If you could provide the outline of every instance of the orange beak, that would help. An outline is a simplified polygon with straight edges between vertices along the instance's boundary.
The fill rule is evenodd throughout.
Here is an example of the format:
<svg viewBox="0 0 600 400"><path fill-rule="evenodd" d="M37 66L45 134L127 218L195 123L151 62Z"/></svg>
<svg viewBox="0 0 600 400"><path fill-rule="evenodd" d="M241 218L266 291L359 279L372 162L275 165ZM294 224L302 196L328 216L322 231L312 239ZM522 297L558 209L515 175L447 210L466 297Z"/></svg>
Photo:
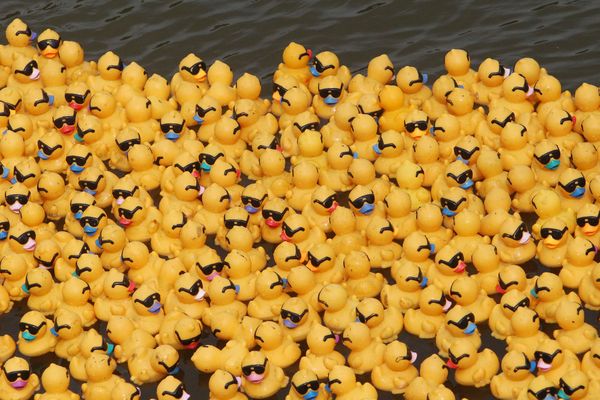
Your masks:
<svg viewBox="0 0 600 400"><path fill-rule="evenodd" d="M51 59L56 57L58 53L58 50L49 46L47 47L42 52L41 50L41 55L46 58Z"/></svg>
<svg viewBox="0 0 600 400"><path fill-rule="evenodd" d="M583 228L582 229L583 233L588 236L592 236L596 234L597 233L600 226L593 226L589 224L585 224Z"/></svg>

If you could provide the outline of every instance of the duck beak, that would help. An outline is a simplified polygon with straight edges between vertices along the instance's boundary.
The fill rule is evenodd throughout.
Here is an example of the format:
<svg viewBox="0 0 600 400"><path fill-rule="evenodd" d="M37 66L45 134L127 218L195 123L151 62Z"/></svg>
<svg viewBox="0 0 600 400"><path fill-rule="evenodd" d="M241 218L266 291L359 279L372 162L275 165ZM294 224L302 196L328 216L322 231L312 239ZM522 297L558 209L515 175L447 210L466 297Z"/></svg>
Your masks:
<svg viewBox="0 0 600 400"><path fill-rule="evenodd" d="M592 236L596 234L600 225L596 226L593 226L589 224L585 224L583 228L582 229L583 233L587 236Z"/></svg>
<svg viewBox="0 0 600 400"><path fill-rule="evenodd" d="M551 249L555 249L560 244L560 240L557 240L549 236L549 237L543 240L544 245L548 248Z"/></svg>

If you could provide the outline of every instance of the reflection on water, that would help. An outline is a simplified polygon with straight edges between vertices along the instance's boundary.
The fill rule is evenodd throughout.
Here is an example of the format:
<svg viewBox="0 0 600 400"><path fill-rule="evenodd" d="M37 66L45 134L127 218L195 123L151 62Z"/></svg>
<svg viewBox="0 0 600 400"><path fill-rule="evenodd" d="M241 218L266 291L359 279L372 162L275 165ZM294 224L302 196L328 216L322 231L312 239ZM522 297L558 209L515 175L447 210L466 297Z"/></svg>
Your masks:
<svg viewBox="0 0 600 400"><path fill-rule="evenodd" d="M413 65L435 77L442 72L443 53L451 48L466 48L476 65L488 56L497 58L508 66L522 56L533 56L572 91L583 81L597 83L596 65L600 55L600 45L593 34L600 9L600 2L553 1L520 2L514 1L492 2L465 0L460 2L418 1L339 1L325 6L317 0L291 1L263 1L193 2L180 0L159 2L149 2L142 0L113 0L102 2L87 0L38 2L34 1L2 0L0 23L3 27L16 16L23 17L38 33L47 27L55 28L66 39L80 41L87 52L86 57L95 59L108 50L113 50L127 61L137 61L151 73L155 72L169 77L176 70L179 60L189 52L195 52L210 63L219 58L231 66L237 77L247 71L263 78L263 87L270 88L270 75L280 61L282 48L292 40L300 42L316 51L333 50L353 72L363 69L371 58L387 52L397 66ZM185 354L183 378L189 392L205 397L208 377L197 372ZM436 350L431 342L417 341L404 333L399 338L409 343L421 360ZM0 332L16 335L18 317L1 317ZM489 393L456 387L457 397L490 398ZM495 340L481 327L488 346L501 350L503 343ZM34 367L38 373L51 358L45 357L35 363ZM153 386L145 385L143 399L154 397ZM16 305L14 315L25 312L23 305Z"/></svg>

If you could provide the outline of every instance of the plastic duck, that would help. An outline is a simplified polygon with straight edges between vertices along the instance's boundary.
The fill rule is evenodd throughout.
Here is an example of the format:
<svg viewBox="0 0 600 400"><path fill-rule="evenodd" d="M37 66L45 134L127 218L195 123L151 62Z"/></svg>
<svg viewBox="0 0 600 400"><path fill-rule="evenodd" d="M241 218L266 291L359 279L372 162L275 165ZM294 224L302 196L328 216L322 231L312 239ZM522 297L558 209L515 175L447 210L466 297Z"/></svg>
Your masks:
<svg viewBox="0 0 600 400"><path fill-rule="evenodd" d="M395 340L386 346L384 354L384 363L375 367L372 371L371 375L371 379L376 388L396 394L403 393L412 380L416 378L418 374L417 369L413 366L418 354L412 351L402 342Z"/></svg>
<svg viewBox="0 0 600 400"><path fill-rule="evenodd" d="M218 100L223 107L236 100L236 90L232 87L233 79L233 72L227 64L219 60L215 60L208 70L207 72L207 76L209 87L206 94Z"/></svg>
<svg viewBox="0 0 600 400"><path fill-rule="evenodd" d="M525 165L515 165L508 171L507 180L510 189L515 192L511 204L518 212L533 212L534 208L531 201L534 195L540 190L546 187L540 183L536 182L536 177L532 169Z"/></svg>
<svg viewBox="0 0 600 400"><path fill-rule="evenodd" d="M289 214L290 208L285 200L278 198L271 199L268 199L263 205L262 212L263 222L261 225L261 237L266 241L270 243L279 243L282 241L281 234L281 226L285 217Z"/></svg>
<svg viewBox="0 0 600 400"><path fill-rule="evenodd" d="M200 339L202 331L202 325L199 320L193 319L179 311L172 311L166 315L159 332L155 337L159 345L167 345L171 346L177 350L195 350L200 344Z"/></svg>
<svg viewBox="0 0 600 400"><path fill-rule="evenodd" d="M447 312L444 324L441 325L435 336L436 346L441 356L447 357L449 349L453 343L464 341L469 342L478 350L481 345L481 339L480 334L475 323L475 318L473 314L466 309L459 305L456 305Z"/></svg>
<svg viewBox="0 0 600 400"><path fill-rule="evenodd" d="M34 397L35 400L79 400L81 396L69 390L70 382L70 376L67 369L52 362L48 367L45 368L41 376L41 383L44 390L44 394L36 394Z"/></svg>
<svg viewBox="0 0 600 400"><path fill-rule="evenodd" d="M594 394L598 389L598 382L589 378L583 371L570 371L560 378L559 383L560 389L558 393L559 397L566 395L573 399L588 399L594 396Z"/></svg>
<svg viewBox="0 0 600 400"><path fill-rule="evenodd" d="M309 305L311 309L318 310L322 309L322 304L318 302L318 294L324 285L317 283L313 272L305 265L301 265L291 269L287 277L289 287L297 296L305 301Z"/></svg>
<svg viewBox="0 0 600 400"><path fill-rule="evenodd" d="M565 293L562 282L557 275L549 272L545 272L538 276L531 293L538 301L535 307L536 311L545 322L551 323L555 323L555 315L559 305L568 300L580 303L580 299L575 292Z"/></svg>
<svg viewBox="0 0 600 400"><path fill-rule="evenodd" d="M580 142L575 145L571 151L570 160L573 167L583 173L584 176L589 183L598 173L597 167L598 163L598 153L595 145L589 142Z"/></svg>
<svg viewBox="0 0 600 400"><path fill-rule="evenodd" d="M557 385L549 380L544 376L536 376L528 385L528 386L521 391L517 398L519 400L527 400L539 398L546 399L558 399L557 394L559 390Z"/></svg>
<svg viewBox="0 0 600 400"><path fill-rule="evenodd" d="M249 353L246 342L235 340L229 340L221 350L214 346L208 345L201 345L192 356L191 360L199 371L206 373L211 373L217 370L222 369L236 376L241 376L242 372L241 367L241 360ZM232 317L230 315L226 317Z"/></svg>
<svg viewBox="0 0 600 400"><path fill-rule="evenodd" d="M131 316L140 328L145 330L151 334L157 334L164 318L164 311L161 302L160 303L161 297L155 288L157 286L152 282L144 282L133 294L132 299L134 312Z"/></svg>
<svg viewBox="0 0 600 400"><path fill-rule="evenodd" d="M27 293L23 288L27 274L29 269L26 260L21 255L15 254L6 254L0 261L0 277L4 279L3 286L7 291L9 296L12 300L20 300L26 297Z"/></svg>
<svg viewBox="0 0 600 400"><path fill-rule="evenodd" d="M132 170L129 173L134 182L145 190L152 190L157 188L160 184L161 177L164 167L154 164L154 157L150 147L144 144L136 144L131 147L127 154L128 163Z"/></svg>
<svg viewBox="0 0 600 400"><path fill-rule="evenodd" d="M115 97L121 105L125 105L135 96L144 96L144 88L148 78L148 74L144 68L134 61L134 62L129 63L123 68L121 76L122 83L115 92Z"/></svg>
<svg viewBox="0 0 600 400"><path fill-rule="evenodd" d="M584 175L579 171L572 168L568 168L561 173L559 177L558 184L555 190L557 191L561 198L561 203L563 204L563 208L570 208L573 210L577 210L587 203L591 203L592 198L590 191L586 190L586 180Z"/></svg>
<svg viewBox="0 0 600 400"><path fill-rule="evenodd" d="M394 340L402 329L402 315L399 309L393 306L385 308L381 302L376 299L370 298L361 300L356 307L356 315L358 320L368 326L371 332L371 336L385 343L388 343Z"/></svg>
<svg viewBox="0 0 600 400"><path fill-rule="evenodd" d="M292 165L296 165L304 161L310 162L314 164L319 168L325 168L327 165L327 154L323 152L324 148L322 134L318 131L307 129L298 136L297 144L298 142L298 154L291 157L291 161Z"/></svg>
<svg viewBox="0 0 600 400"><path fill-rule="evenodd" d="M536 251L536 247L532 240L530 240L531 235L527 230L524 223L518 219L513 217L508 217L501 226L500 232L493 237L492 243L497 249L502 262L518 264L522 264L533 258Z"/></svg>
<svg viewBox="0 0 600 400"><path fill-rule="evenodd" d="M200 185L194 174L187 171L184 171L176 177L172 183L172 192L161 191L162 196L159 205L159 209L164 215L171 210L177 211L185 215L188 219L194 216L196 212L202 205L200 200L205 188Z"/></svg>
<svg viewBox="0 0 600 400"><path fill-rule="evenodd" d="M306 267L314 273L315 282L319 283L340 283L343 279L343 268L342 259L336 256L333 247L327 243L319 243L312 247L308 250L306 259L307 259Z"/></svg>
<svg viewBox="0 0 600 400"><path fill-rule="evenodd" d="M198 124L197 138L205 143L209 141L213 137L216 124L221 118L223 111L221 106L217 100L209 96L203 96L193 107L193 109L186 113L187 110L185 104L182 108L181 112L188 125L193 124Z"/></svg>
<svg viewBox="0 0 600 400"><path fill-rule="evenodd" d="M428 238L429 243L433 244L435 249L440 249L448 243L452 236L452 230L442 226L443 220L442 210L439 207L432 203L427 203L417 209L415 213L416 219L417 231ZM386 198L389 205L391 199Z"/></svg>
<svg viewBox="0 0 600 400"><path fill-rule="evenodd" d="M135 288L135 284L129 280L127 276L115 269L111 269L106 273L103 284L103 291L101 296L96 299L93 305L95 315L102 321L108 321L114 315L130 315L133 311L131 301L131 295Z"/></svg>
<svg viewBox="0 0 600 400"><path fill-rule="evenodd" d="M288 242L282 242L275 247L273 254L273 258L275 265L271 268L283 278L287 278L292 269L303 264L302 255L299 249L295 244Z"/></svg>
<svg viewBox="0 0 600 400"><path fill-rule="evenodd" d="M370 261L366 253L361 251L350 251L343 260L343 265L346 278L344 284L346 290L350 296L354 296L360 300L366 298L378 296L384 287L384 278L382 274L371 272L370 265Z"/></svg>
<svg viewBox="0 0 600 400"><path fill-rule="evenodd" d="M464 132L471 133L475 132L477 126L485 119L484 110L480 107L474 110L474 99L472 94L466 89L458 87L451 90L446 96L447 109L452 115L456 116L459 121L461 128Z"/></svg>
<svg viewBox="0 0 600 400"><path fill-rule="evenodd" d="M318 378L314 371L305 369L299 369L292 377L290 390L285 398L287 400L316 399L321 400L330 398L330 394L326 389L324 383L318 383Z"/></svg>
<svg viewBox="0 0 600 400"><path fill-rule="evenodd" d="M392 265L392 275L395 281L395 285L388 285L384 286L381 296L385 305L397 307L404 311L410 308L416 308L422 288L427 286L428 280L424 275L423 270L427 272L433 262L428 259L432 246L425 236L415 232L407 237L404 242L403 247L406 251L402 259L395 261Z"/></svg>
<svg viewBox="0 0 600 400"><path fill-rule="evenodd" d="M451 49L445 54L444 61L444 65L448 75L453 78L467 90L472 90L473 88L480 79L478 73L471 69L471 60L468 52L461 49ZM503 72L501 76L504 77L504 70ZM483 65L487 60L482 63Z"/></svg>
<svg viewBox="0 0 600 400"><path fill-rule="evenodd" d="M225 250L230 252L234 250L238 250L246 253L250 260L252 271L260 271L266 267L268 257L263 247L254 247L254 237L252 232L247 228L243 226L233 226L225 235L223 242L225 242L220 246Z"/></svg>
<svg viewBox="0 0 600 400"><path fill-rule="evenodd" d="M351 75L350 70L345 66L340 64L337 55L329 51L323 51L313 57L309 69L312 76L307 84L312 94L317 94L319 85L326 77L333 76L337 77L346 87L350 81Z"/></svg>
<svg viewBox="0 0 600 400"><path fill-rule="evenodd" d="M567 247L566 256L562 263L562 268L559 275L564 286L568 288L578 288L586 276L592 271L596 264L594 260L596 252L596 245L592 242L584 237L577 237L570 241Z"/></svg>
<svg viewBox="0 0 600 400"><path fill-rule="evenodd" d="M503 169L507 171L518 165L530 166L531 165L534 153L534 149L533 145L529 143L528 133L526 127L516 123L508 122L502 130L500 136L500 147L498 150L502 164Z"/></svg>
<svg viewBox="0 0 600 400"><path fill-rule="evenodd" d="M115 385L111 392L111 400L129 400L127 399L136 400L141 400L141 389L128 382L122 381Z"/></svg>
<svg viewBox="0 0 600 400"><path fill-rule="evenodd" d="M579 296L580 296L584 303L586 308L592 310L596 310L600 309L600 264L596 264L592 269L581 281L578 291Z"/></svg>
<svg viewBox="0 0 600 400"><path fill-rule="evenodd" d="M0 387L4 396L8 399L23 400L30 399L37 390L39 390L39 377L34 373L32 373L30 365L26 360L20 357L13 357L5 361L2 367L2 374L0 374Z"/></svg>
<svg viewBox="0 0 600 400"><path fill-rule="evenodd" d="M413 144L413 156L415 161L423 170L423 187L431 187L439 174L443 173L445 166L440 160L439 153L439 146L437 141L433 138L429 136L423 136L420 140ZM468 155L472 155L477 152L477 147ZM471 157L471 160L475 160L476 157ZM471 136L467 136L464 138L472 138Z"/></svg>
<svg viewBox="0 0 600 400"><path fill-rule="evenodd" d="M558 342L554 340L545 340L535 349L535 358L537 362L538 376L544 376L556 385L559 384L561 377L565 375L568 371L579 370L580 366L580 361L574 353L560 346Z"/></svg>
<svg viewBox="0 0 600 400"><path fill-rule="evenodd" d="M205 297L206 293L202 280L195 278L191 273L185 273L178 276L172 289L168 294L165 301L165 312L168 314L176 311L180 311L192 318L198 319L201 318L204 312L208 307Z"/></svg>
<svg viewBox="0 0 600 400"><path fill-rule="evenodd" d="M480 235L479 234L481 223L481 219L480 215L468 209L465 209L453 217L454 222L453 227L455 235L449 243L463 253L466 262L471 262L473 253L477 248L490 242L489 237Z"/></svg>
<svg viewBox="0 0 600 400"><path fill-rule="evenodd" d="M105 354L94 352L90 356L85 363L85 369L87 377L87 381L82 384L82 393L84 398L89 399L100 399L104 398L108 399L111 395L112 390L120 383L124 382L124 379L112 373L117 369L117 364L113 358Z"/></svg>
<svg viewBox="0 0 600 400"><path fill-rule="evenodd" d="M446 298L441 289L434 285L426 287L420 294L418 303L416 308L411 308L407 309L404 315L404 327L408 333L424 339L429 339L434 338L439 328L444 324L445 318L444 313L452 304Z"/></svg>
<svg viewBox="0 0 600 400"><path fill-rule="evenodd" d="M292 214L285 218L281 226L281 239L285 241L289 241L295 244L299 247L302 254L306 254L312 247L325 242L325 234L317 227L311 226L306 218L301 214Z"/></svg>
<svg viewBox="0 0 600 400"><path fill-rule="evenodd" d="M580 354L589 351L598 336L596 329L591 325L584 322L584 309L581 304L571 301L565 301L558 306L555 316L560 329L554 331L553 336L564 349L569 350L576 354Z"/></svg>
<svg viewBox="0 0 600 400"><path fill-rule="evenodd" d="M121 363L128 361L133 355L137 351L143 348L153 349L157 345L154 336L142 329L136 328L134 324L129 318L122 316L114 316L109 319L106 330L109 339L115 344L114 349L114 355L117 361Z"/></svg>
<svg viewBox="0 0 600 400"><path fill-rule="evenodd" d="M488 105L491 100L499 98L502 93L502 84L504 80L511 73L510 69L503 66L498 60L490 58L486 58L479 66L477 73L477 82L474 82L471 87L477 104Z"/></svg>
<svg viewBox="0 0 600 400"><path fill-rule="evenodd" d="M349 400L358 398L367 400L374 400L378 398L377 390L369 383L357 383L355 374L352 368L343 365L339 365L332 368L328 376L328 385L333 395L338 399L344 399Z"/></svg>
<svg viewBox="0 0 600 400"><path fill-rule="evenodd" d="M228 313L240 319L246 315L247 309L246 305L237 299L237 289L231 280L216 275L210 282L207 292L210 299L210 308L205 310L203 317L203 323L212 327L214 332L214 324L221 323L222 313Z"/></svg>
<svg viewBox="0 0 600 400"><path fill-rule="evenodd" d="M182 246L180 238L181 230L187 222L186 214L178 210L172 210L165 214L161 222L160 229L153 234L151 238L151 246L159 255L172 258L181 251Z"/></svg>
<svg viewBox="0 0 600 400"><path fill-rule="evenodd" d="M56 314L54 320L54 328L58 340L54 351L57 356L66 360L70 361L80 353L80 345L86 334L84 332L80 317L75 312L65 309L61 309Z"/></svg>
<svg viewBox="0 0 600 400"><path fill-rule="evenodd" d="M405 151L405 141L401 134L394 130L389 130L381 133L373 147L377 156L374 164L376 171L380 174L384 174L391 175L395 174L403 160L410 160L410 153Z"/></svg>
<svg viewBox="0 0 600 400"><path fill-rule="evenodd" d="M336 252L336 253L347 254L352 251L359 250L366 245L366 239L364 234L356 230L356 218L353 212L349 208L339 206L330 214L330 225L335 236L327 241L332 245Z"/></svg>
<svg viewBox="0 0 600 400"><path fill-rule="evenodd" d="M559 216L567 226L570 233L575 229L576 218L575 211L569 208L563 208L560 195L555 191L547 189L542 189L534 194L531 199L531 203L538 218L532 227L532 232L536 237L540 237L540 230L542 225L551 218Z"/></svg>
<svg viewBox="0 0 600 400"><path fill-rule="evenodd" d="M442 75L432 83L432 96L425 100L422 105L422 108L433 121L437 120L443 115L447 113L446 102L446 94L459 86L458 82L453 78L447 75ZM478 104L480 103L475 92L475 99Z"/></svg>
<svg viewBox="0 0 600 400"><path fill-rule="evenodd" d="M363 248L369 258L371 263L371 267L378 268L389 268L395 260L401 256L402 252L401 246L393 242L395 234L393 225L390 221L375 215L372 220L367 225L366 230L367 246Z"/></svg>
<svg viewBox="0 0 600 400"><path fill-rule="evenodd" d="M590 351L585 353L582 359L581 366L581 370L587 374L590 379L597 379L599 375L600 369L600 359L599 355L600 351L600 340L596 339L592 344Z"/></svg>
<svg viewBox="0 0 600 400"><path fill-rule="evenodd" d="M464 255L457 249L450 245L443 246L436 254L434 266L428 269L427 274L430 282L437 286L445 292L448 293L451 286L454 281L459 278L467 275L465 272L466 268L466 264L464 260Z"/></svg>
<svg viewBox="0 0 600 400"><path fill-rule="evenodd" d="M450 287L449 294L450 299L456 304L460 305L474 314L476 323L484 321L488 319L493 308L496 304L480 287L475 279L471 277L462 277L455 280Z"/></svg>
<svg viewBox="0 0 600 400"><path fill-rule="evenodd" d="M65 149L69 147L59 133L53 131L49 131L40 136L37 142L37 146L38 150L37 155L39 159L38 163L42 169L55 172L60 172L67 169L66 156L67 152Z"/></svg>
<svg viewBox="0 0 600 400"><path fill-rule="evenodd" d="M225 370L217 369L211 376L208 383L210 394L210 399L215 400L247 400L246 395L240 392L241 382L241 378ZM178 391L172 391L174 398L177 398ZM176 379L168 376L165 380L170 379ZM163 400L168 400L165 396Z"/></svg>
<svg viewBox="0 0 600 400"><path fill-rule="evenodd" d="M541 240L538 242L536 258L546 267L555 268L562 266L563 261L565 258L569 244L573 238L568 232L568 228L563 220L557 217L555 217L545 221L541 226L540 233Z"/></svg>
<svg viewBox="0 0 600 400"><path fill-rule="evenodd" d="M502 372L491 379L490 388L495 398L507 400L517 398L522 391L527 389L528 386L534 378L533 372L535 371L536 363L528 358L526 354L516 351L510 351L502 358L500 366Z"/></svg>
<svg viewBox="0 0 600 400"><path fill-rule="evenodd" d="M448 378L448 369L446 364L436 353L424 359L420 367L419 376L412 380L406 388L404 395L407 400L427 400L427 397L431 395L431 399L435 398L442 399L451 400L455 399L453 392L444 386L444 384Z"/></svg>
<svg viewBox="0 0 600 400"><path fill-rule="evenodd" d="M547 133L547 140L558 146L566 152L570 152L577 143L583 142L582 134L572 131L574 125L573 116L567 111L560 109L552 109L549 113L545 122L545 126Z"/></svg>
<svg viewBox="0 0 600 400"><path fill-rule="evenodd" d="M382 204L376 201L374 193L369 187L362 185L358 185L353 188L348 195L348 200L350 208L356 217L357 227L360 231L364 231L371 220L374 216L384 217L385 211L382 206Z"/></svg>
<svg viewBox="0 0 600 400"><path fill-rule="evenodd" d="M28 271L22 288L29 296L27 299L27 304L30 309L41 312L46 315L52 315L56 310L62 301L60 288L58 284L55 284L52 278L52 274L48 270L41 268L35 268Z"/></svg>
<svg viewBox="0 0 600 400"><path fill-rule="evenodd" d="M416 218L416 213L410 211L411 203L410 196L406 192L399 190L391 190L386 196L383 201L386 217L392 224L394 227L395 235L397 239L405 239L409 234L417 229Z"/></svg>
<svg viewBox="0 0 600 400"><path fill-rule="evenodd" d="M431 90L426 85L428 78L428 74L423 73L412 66L405 66L398 71L396 75L396 84L402 91L404 95L404 103L406 106L421 107L424 102L432 96Z"/></svg>
<svg viewBox="0 0 600 400"><path fill-rule="evenodd" d="M231 196L232 202L237 204L240 200L243 188L239 183L241 174L240 170L234 164L218 159L213 165L209 174L210 176L211 182L215 183L226 189Z"/></svg>
<svg viewBox="0 0 600 400"><path fill-rule="evenodd" d="M308 369L314 371L320 379L324 379L335 365L344 365L346 359L338 352L334 348L339 339L330 329L319 324L314 324L306 338L308 349L305 354L300 360L299 369Z"/></svg>
<svg viewBox="0 0 600 400"><path fill-rule="evenodd" d="M510 323L513 334L506 337L507 351L511 351L515 350L526 354L529 359L538 359L534 354L535 350L541 343L549 338L544 332L540 330L540 319L537 313L533 310L525 306L521 307L519 306L510 319Z"/></svg>
<svg viewBox="0 0 600 400"><path fill-rule="evenodd" d="M243 358L241 365L243 375L242 378L242 389L252 398L259 399L268 398L272 396L288 384L289 379L284 373L282 369L269 362L266 356L261 351L252 351Z"/></svg>
<svg viewBox="0 0 600 400"><path fill-rule="evenodd" d="M37 53L35 48L31 46L32 42L36 39L38 33L32 32L28 24L23 21L19 18L14 18L7 26L5 32L6 38L8 43L2 47L0 54L1 65L10 66L13 59L16 55L25 55L33 57Z"/></svg>
<svg viewBox="0 0 600 400"><path fill-rule="evenodd" d="M278 121L280 130L283 131L289 129L288 133L294 131L290 128L295 122L301 118L304 118L305 113L312 114L313 110L311 106L311 102L312 98L302 88L294 87L286 91L284 95L281 98L280 102L282 111ZM292 139L291 135L288 134L288 138Z"/></svg>
<svg viewBox="0 0 600 400"><path fill-rule="evenodd" d="M311 72L308 64L309 64L312 58L312 50L306 48L301 44L294 42L290 42L283 51L282 56L282 63L279 64L274 76L275 79L282 75L288 75L292 76L306 85L311 77Z"/></svg>
<svg viewBox="0 0 600 400"><path fill-rule="evenodd" d="M548 186L555 186L558 182L560 174L568 168L568 161L563 151L555 144L546 139L536 144L534 151L534 161L532 164L532 168L539 181Z"/></svg>
<svg viewBox="0 0 600 400"><path fill-rule="evenodd" d="M26 356L30 357L39 356L54 351L57 342L57 338L52 332L54 328L54 323L49 319L45 318L43 314L37 311L29 311L22 316L19 323L20 334L17 343L19 352ZM4 367L7 367L5 362Z"/></svg>
<svg viewBox="0 0 600 400"><path fill-rule="evenodd" d="M335 333L340 335L349 325L349 324L357 319L356 312L356 307L359 303L357 298L350 296L342 285L338 284L327 284L318 292L317 299L320 308L324 310L323 319L324 325Z"/></svg>
<svg viewBox="0 0 600 400"><path fill-rule="evenodd" d="M118 208L118 222L125 230L128 239L134 241L140 241L145 242L150 241L151 237L159 228L162 218L160 211L154 207L145 207L141 200L132 196L126 199Z"/></svg>
<svg viewBox="0 0 600 400"><path fill-rule="evenodd" d="M345 88L345 83L337 76L328 76L320 78L320 82L317 85L313 99L313 107L317 115L322 119L330 119L335 113L337 104L344 102L347 95ZM309 87L312 86L313 78Z"/></svg>
<svg viewBox="0 0 600 400"><path fill-rule="evenodd" d="M299 345L288 336L285 336L280 326L275 321L263 321L256 329L254 333L254 339L259 346L262 353L276 366L282 368L287 368L296 362L302 354Z"/></svg>
<svg viewBox="0 0 600 400"><path fill-rule="evenodd" d="M528 100L534 93L534 88L528 82L525 76L515 71L508 76L504 81L502 85L502 96L497 99L492 99L489 105L491 109L500 106L506 107L518 117L523 114L530 113L534 110L533 104Z"/></svg>
<svg viewBox="0 0 600 400"><path fill-rule="evenodd" d="M297 342L305 340L311 329L313 322L320 323L320 318L316 311L310 306L301 297L291 297L282 304L279 316L279 323L284 333L291 336L292 339Z"/></svg>
<svg viewBox="0 0 600 400"><path fill-rule="evenodd" d="M36 156L37 141L39 140L39 135L34 135L33 128L33 124L31 119L28 115L21 113L20 113L9 116L6 125L7 131L11 131L19 134L24 139L25 147L25 154L29 156ZM7 102L4 107L8 107Z"/></svg>
<svg viewBox="0 0 600 400"><path fill-rule="evenodd" d="M240 138L247 143L252 142L255 136L260 132L273 134L277 133L279 126L276 117L271 113L261 114L259 108L254 101L246 99L238 99L232 108L232 119L239 124L240 130Z"/></svg>
<svg viewBox="0 0 600 400"><path fill-rule="evenodd" d="M302 211L306 204L310 203L313 191L317 188L319 180L319 171L316 165L308 161L304 161L297 164L291 168L291 184L290 190L285 193L286 200L293 209L298 211Z"/></svg>
<svg viewBox="0 0 600 400"><path fill-rule="evenodd" d="M369 327L365 324L361 322L351 322L344 331L342 339L344 345L350 349L350 353L348 356L348 365L359 375L372 371L374 367L382 363L386 346L382 343L380 338L371 338Z"/></svg>
<svg viewBox="0 0 600 400"><path fill-rule="evenodd" d="M271 104L269 100L260 98L261 91L262 87L259 78L256 76L246 72L236 80L235 88L238 99L248 99L254 101L259 110L260 113L264 113L270 108Z"/></svg>
<svg viewBox="0 0 600 400"><path fill-rule="evenodd" d="M372 163L365 159L358 158L353 160L348 171L348 175L350 176L352 184L356 186L365 186L373 192L376 202L382 202L392 189L392 185L388 176L384 175L380 177L377 177L375 168Z"/></svg>
<svg viewBox="0 0 600 400"><path fill-rule="evenodd" d="M498 371L500 363L495 353L490 349L486 348L479 353L472 343L464 341L455 341L448 350L448 355L449 359L447 363L448 367L455 370L455 379L460 385L479 387L487 386Z"/></svg>
<svg viewBox="0 0 600 400"><path fill-rule="evenodd" d="M476 274L472 275L484 291L489 295L496 293L499 283L498 274L503 266L500 262L500 259L496 249L492 244L484 244L477 247L473 252L471 261L477 272Z"/></svg>
<svg viewBox="0 0 600 400"><path fill-rule="evenodd" d="M399 188L406 191L411 197L411 211L414 211L422 205L431 201L429 191L423 187L425 177L423 168L409 161L403 161L397 168L395 176Z"/></svg>
<svg viewBox="0 0 600 400"><path fill-rule="evenodd" d="M17 55L12 63L11 72L6 82L7 87L14 88L24 94L33 89L40 89L44 86L40 79L41 74L37 60L27 56Z"/></svg>
<svg viewBox="0 0 600 400"><path fill-rule="evenodd" d="M90 297L90 289L88 284L84 281L73 276L72 278L61 284L62 301L57 310L58 312L63 309L69 310L75 312L80 318L84 327L91 327L97 320L94 310L94 306L89 303Z"/></svg>

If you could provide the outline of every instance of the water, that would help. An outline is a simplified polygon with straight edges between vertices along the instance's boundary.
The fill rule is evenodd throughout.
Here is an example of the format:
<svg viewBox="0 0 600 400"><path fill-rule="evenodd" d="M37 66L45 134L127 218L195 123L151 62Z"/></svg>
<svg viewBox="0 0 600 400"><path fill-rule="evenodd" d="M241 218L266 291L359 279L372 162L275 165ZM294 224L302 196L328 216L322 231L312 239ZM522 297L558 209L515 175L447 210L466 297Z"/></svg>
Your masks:
<svg viewBox="0 0 600 400"><path fill-rule="evenodd" d="M210 63L219 58L229 64L237 77L246 71L263 78L263 88L270 88L270 76L281 59L281 50L292 40L300 42L316 51L333 50L353 72L363 69L371 58L387 52L397 66L414 65L434 78L443 71L443 55L449 48L463 48L469 51L475 68L485 57L495 57L507 66L524 56L534 57L563 83L563 87L573 91L582 82L598 83L597 64L600 54L600 46L594 34L600 7L600 2L562 1L514 1L492 2L466 0L459 2L421 1L238 1L218 2L115 0L102 2L85 0L44 2L12 0L1 0L0 25L2 29L15 17L22 17L37 33L50 26L66 39L80 41L86 52L86 58L96 59L107 50L113 50L127 62L136 61L152 73L159 73L169 78L176 70L179 60L191 51ZM194 398L206 398L208 377L197 372L189 361L189 354L185 354L184 372L181 377ZM19 304L10 316L1 317L0 332L16 335L18 318L26 309ZM403 333L400 337L419 352L421 360L436 349L431 342L417 341ZM456 387L456 397L467 396L471 399L492 398L488 391ZM487 345L502 353L503 344L490 338L481 326ZM34 370L39 373L52 357L44 357L34 362ZM145 385L143 399L154 397L153 385Z"/></svg>

